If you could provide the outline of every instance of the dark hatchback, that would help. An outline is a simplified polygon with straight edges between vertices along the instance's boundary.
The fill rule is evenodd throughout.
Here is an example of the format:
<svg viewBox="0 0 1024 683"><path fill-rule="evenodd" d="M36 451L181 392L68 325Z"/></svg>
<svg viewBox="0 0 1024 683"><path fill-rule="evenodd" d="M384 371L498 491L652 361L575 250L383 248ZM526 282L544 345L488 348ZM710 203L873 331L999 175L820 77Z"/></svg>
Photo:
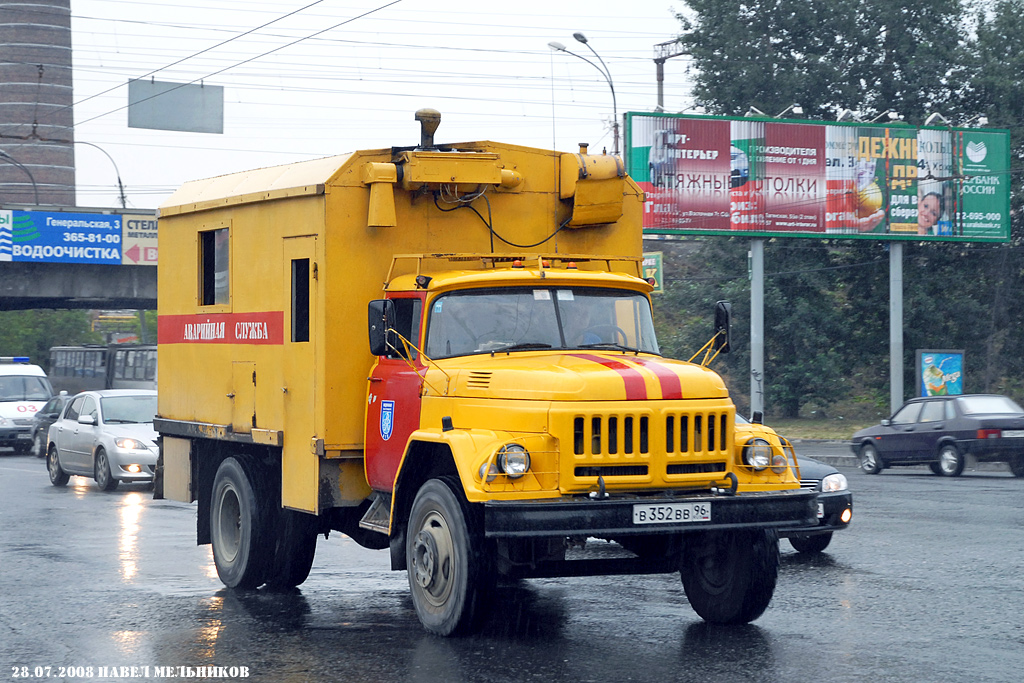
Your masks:
<svg viewBox="0 0 1024 683"><path fill-rule="evenodd" d="M815 553L823 551L829 544L834 531L845 529L849 524L852 517L852 494L848 487L846 477L834 467L806 456L802 456L798 459L801 488L818 491L818 524L814 527L803 527L779 530L780 537L787 538L794 549L801 553Z"/></svg>
<svg viewBox="0 0 1024 683"><path fill-rule="evenodd" d="M57 420L67 403L72 398L66 391L62 391L57 395L52 397L34 414L32 422L32 454L40 458L45 457L47 452L47 441L49 427Z"/></svg>
<svg viewBox="0 0 1024 683"><path fill-rule="evenodd" d="M972 456L979 462L1007 462L1014 476L1024 477L1024 410L1008 397L992 394L975 394L971 395L922 397L909 400L888 419L875 426L857 432L852 436L851 449L859 457L861 469L866 473L875 474L890 466L927 464L936 475L956 477L962 473L968 456Z"/></svg>

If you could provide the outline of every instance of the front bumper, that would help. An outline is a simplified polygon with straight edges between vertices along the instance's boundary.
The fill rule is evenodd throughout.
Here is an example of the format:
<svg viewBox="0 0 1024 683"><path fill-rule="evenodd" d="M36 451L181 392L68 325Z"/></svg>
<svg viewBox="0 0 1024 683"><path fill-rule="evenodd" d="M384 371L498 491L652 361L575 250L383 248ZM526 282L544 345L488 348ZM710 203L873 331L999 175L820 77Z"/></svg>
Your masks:
<svg viewBox="0 0 1024 683"><path fill-rule="evenodd" d="M31 443L32 431L31 425L27 426L20 426L0 428L0 446L26 446Z"/></svg>
<svg viewBox="0 0 1024 683"><path fill-rule="evenodd" d="M849 522L843 522L841 517L843 512L848 509L852 510L852 493L848 490L834 493L818 493L817 500L822 516L817 518L814 524L804 526L779 529L779 537L786 538L796 535L804 536L819 533L831 532L849 527Z"/></svg>
<svg viewBox="0 0 1024 683"><path fill-rule="evenodd" d="M767 528L806 527L817 522L817 492L802 489L783 491L751 492L734 495L714 495L702 493L698 495L647 497L613 494L602 500L579 497L537 501L489 501L484 504L485 535L489 538L512 538L586 536L610 537L637 534L673 534L682 532L740 528ZM710 503L711 510L710 521L677 522L654 524L634 524L633 519L633 505L672 504L676 503Z"/></svg>

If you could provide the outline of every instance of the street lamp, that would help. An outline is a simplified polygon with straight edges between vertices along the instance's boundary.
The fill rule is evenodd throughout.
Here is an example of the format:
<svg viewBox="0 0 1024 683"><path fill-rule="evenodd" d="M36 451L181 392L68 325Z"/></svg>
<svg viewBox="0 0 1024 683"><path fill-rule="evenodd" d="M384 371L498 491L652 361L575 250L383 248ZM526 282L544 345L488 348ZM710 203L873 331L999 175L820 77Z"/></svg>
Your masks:
<svg viewBox="0 0 1024 683"><path fill-rule="evenodd" d="M40 199L37 185L33 175L26 166L14 159L11 155L4 151L0 150L0 159L7 161L21 170L28 176L32 184L35 200L35 205L40 205Z"/></svg>
<svg viewBox="0 0 1024 683"><path fill-rule="evenodd" d="M114 167L119 191L119 198L122 208L126 208L126 197L124 189L117 165L112 156L101 147L93 143L77 140L73 143L87 145L95 148L102 152L110 160Z"/></svg>
<svg viewBox="0 0 1024 683"><path fill-rule="evenodd" d="M586 45L599 61L601 66L586 58L581 55L571 52L561 43L554 41L548 43L550 48L576 57L586 62L598 70L605 79L610 88L613 102L613 118L614 154L619 155L619 124L617 114L617 105L614 87L610 72L600 56L589 43L585 35L581 32L577 32L572 35L577 41Z"/></svg>

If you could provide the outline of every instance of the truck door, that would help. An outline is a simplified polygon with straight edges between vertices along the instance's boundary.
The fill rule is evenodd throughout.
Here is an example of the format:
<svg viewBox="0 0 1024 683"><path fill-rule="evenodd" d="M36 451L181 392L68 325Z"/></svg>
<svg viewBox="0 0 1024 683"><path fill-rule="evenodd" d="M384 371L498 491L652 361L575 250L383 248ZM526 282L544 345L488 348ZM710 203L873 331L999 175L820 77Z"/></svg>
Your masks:
<svg viewBox="0 0 1024 683"><path fill-rule="evenodd" d="M322 426L316 424L315 396L319 376L315 364L315 344L318 321L318 293L319 271L316 260L317 240L316 236L302 236L283 239L283 290L289 293L286 310L284 345L284 375L286 383L284 395L285 428L282 457L282 506L315 513L318 509L319 472L319 458L310 446L318 437L323 438Z"/></svg>
<svg viewBox="0 0 1024 683"><path fill-rule="evenodd" d="M395 349L390 349L387 355L380 356L369 377L364 441L367 481L373 489L391 492L400 461L404 454L409 437L419 426L422 376L425 368L416 350L411 348L407 353L400 341ZM395 330L416 347L420 347L423 299L415 294L393 297L396 315Z"/></svg>

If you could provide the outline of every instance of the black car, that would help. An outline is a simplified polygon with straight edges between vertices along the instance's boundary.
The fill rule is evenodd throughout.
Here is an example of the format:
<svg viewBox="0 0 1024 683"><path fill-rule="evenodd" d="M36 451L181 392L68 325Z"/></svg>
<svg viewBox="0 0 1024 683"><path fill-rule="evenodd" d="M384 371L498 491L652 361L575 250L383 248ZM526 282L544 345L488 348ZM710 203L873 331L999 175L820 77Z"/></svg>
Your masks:
<svg viewBox="0 0 1024 683"><path fill-rule="evenodd" d="M32 442L31 453L37 457L42 458L46 456L48 431L51 424L55 422L62 412L64 407L71 398L67 392L63 391L48 400L33 416L32 427Z"/></svg>
<svg viewBox="0 0 1024 683"><path fill-rule="evenodd" d="M909 400L890 418L882 421L880 425L858 431L852 438L851 447L860 460L861 470L873 475L890 466L927 464L935 474L954 477L962 474L968 454L980 462L1008 462L1012 473L1018 477L1024 477L1024 410L1008 397L992 394L923 397Z"/></svg>
<svg viewBox="0 0 1024 683"><path fill-rule="evenodd" d="M818 491L818 526L809 528L805 527L779 530L780 538L787 538L794 549L801 553L815 553L823 551L829 544L834 531L844 529L848 526L852 517L852 494L849 489L846 477L835 468L806 456L802 456L798 459L801 488Z"/></svg>

